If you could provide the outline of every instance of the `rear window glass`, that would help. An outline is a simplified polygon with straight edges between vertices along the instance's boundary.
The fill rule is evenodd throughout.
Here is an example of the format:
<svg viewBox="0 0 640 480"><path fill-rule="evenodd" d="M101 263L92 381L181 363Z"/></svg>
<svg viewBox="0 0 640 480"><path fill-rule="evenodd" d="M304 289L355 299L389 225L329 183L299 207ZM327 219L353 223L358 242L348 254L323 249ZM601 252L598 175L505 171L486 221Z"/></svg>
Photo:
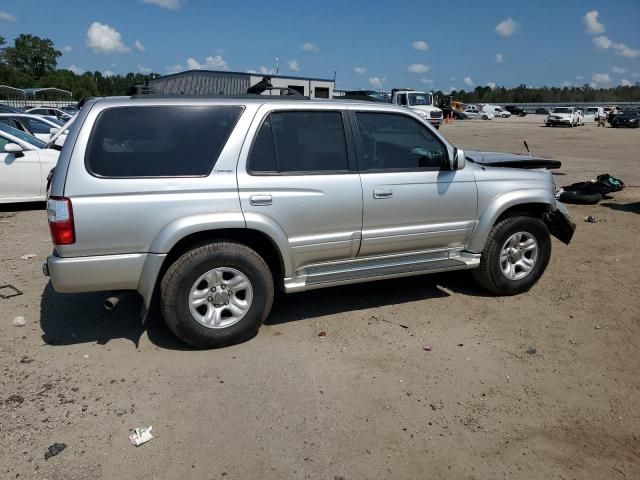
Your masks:
<svg viewBox="0 0 640 480"><path fill-rule="evenodd" d="M90 138L85 160L88 170L95 175L109 177L155 177L178 176L206 176L211 172L241 112L243 107L211 107L172 106L168 107L121 107L107 109L99 115Z"/></svg>

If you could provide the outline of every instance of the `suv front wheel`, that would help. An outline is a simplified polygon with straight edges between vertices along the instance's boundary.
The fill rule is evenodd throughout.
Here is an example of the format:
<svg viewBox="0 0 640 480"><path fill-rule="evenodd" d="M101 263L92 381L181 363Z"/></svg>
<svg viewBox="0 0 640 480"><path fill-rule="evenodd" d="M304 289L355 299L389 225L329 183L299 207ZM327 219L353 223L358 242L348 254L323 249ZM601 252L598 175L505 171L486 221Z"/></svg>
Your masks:
<svg viewBox="0 0 640 480"><path fill-rule="evenodd" d="M254 337L271 310L274 293L273 277L265 261L253 250L242 244L230 242L215 242L199 246L185 253L170 266L164 276L160 286L163 315L168 326L175 335L186 343L199 348L216 348L240 343Z"/></svg>
<svg viewBox="0 0 640 480"><path fill-rule="evenodd" d="M479 267L473 271L473 276L480 285L497 295L515 295L529 290L543 274L549 261L551 253L551 241L547 227L541 219L527 216L512 216L502 220L495 225L489 235L481 256L481 262Z"/></svg>

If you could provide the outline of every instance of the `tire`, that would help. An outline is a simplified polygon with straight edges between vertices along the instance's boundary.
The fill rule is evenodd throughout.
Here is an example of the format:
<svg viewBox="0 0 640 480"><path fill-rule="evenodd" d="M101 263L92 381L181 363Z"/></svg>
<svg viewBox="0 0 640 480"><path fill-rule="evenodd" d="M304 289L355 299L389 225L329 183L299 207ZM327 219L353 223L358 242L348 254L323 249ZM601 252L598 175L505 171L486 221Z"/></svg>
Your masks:
<svg viewBox="0 0 640 480"><path fill-rule="evenodd" d="M595 192L576 190L578 191L564 191L559 195L559 200L564 203L577 204L589 205L596 204L603 199L603 195L601 193Z"/></svg>
<svg viewBox="0 0 640 480"><path fill-rule="evenodd" d="M487 239L481 258L480 266L472 272L475 279L482 287L495 294L501 296L514 295L528 291L540 278L548 265L551 253L551 242L549 232L544 222L538 218L526 216L512 216L499 221L492 229ZM514 256L522 255L517 247L524 246L524 256L514 264L508 259L501 263L501 256L503 256L503 248L509 248L506 242L513 238L521 238L524 243L516 243L514 249ZM513 265L514 278L509 278L502 268L509 264ZM526 258L533 263L526 274L522 269L521 263ZM534 239L535 249L535 259L533 259L534 252L530 240Z"/></svg>
<svg viewBox="0 0 640 480"><path fill-rule="evenodd" d="M254 337L270 312L274 295L273 277L265 261L253 250L242 244L231 242L215 242L198 246L179 257L168 269L162 279L160 287L161 308L165 321L169 328L179 339L192 346L199 348L217 348L240 343ZM210 321L220 320L218 326L206 326L204 316L212 310L221 312L219 317ZM234 281L238 282L242 280L248 281L248 286L240 290L245 283L239 285L238 290L229 295ZM242 305L248 309L242 314L233 314L234 305ZM192 297L194 302L203 301L198 307L192 307ZM217 295L218 305L214 304L213 296ZM213 291L208 287L215 287L216 293L208 293Z"/></svg>
<svg viewBox="0 0 640 480"><path fill-rule="evenodd" d="M480 118L482 118L482 120L488 120L488 116L484 115Z"/></svg>

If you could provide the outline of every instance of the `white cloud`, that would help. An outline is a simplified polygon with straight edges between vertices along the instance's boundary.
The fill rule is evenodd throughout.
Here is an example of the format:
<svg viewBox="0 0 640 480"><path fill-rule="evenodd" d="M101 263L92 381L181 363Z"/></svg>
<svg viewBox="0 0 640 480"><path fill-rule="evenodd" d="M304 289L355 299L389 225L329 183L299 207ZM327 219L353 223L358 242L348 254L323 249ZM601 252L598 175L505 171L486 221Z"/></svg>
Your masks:
<svg viewBox="0 0 640 480"><path fill-rule="evenodd" d="M503 55L499 53L497 53L495 57L495 62L498 63L503 63L504 59Z"/></svg>
<svg viewBox="0 0 640 480"><path fill-rule="evenodd" d="M598 20L599 13L596 9L591 11L587 12L583 18L583 22L586 28L586 32L590 34L600 34L606 31L604 24L600 23Z"/></svg>
<svg viewBox="0 0 640 480"><path fill-rule="evenodd" d="M14 22L17 21L17 18L13 15L3 11L0 11L0 21Z"/></svg>
<svg viewBox="0 0 640 480"><path fill-rule="evenodd" d="M510 37L519 30L519 24L514 21L511 17L509 17L498 24L495 28L496 33L504 38Z"/></svg>
<svg viewBox="0 0 640 480"><path fill-rule="evenodd" d="M640 51L632 48L622 43L617 43L611 40L605 36L597 36L592 39L595 46L600 49L606 50L611 49L618 55L623 56L629 58L635 58L640 57Z"/></svg>
<svg viewBox="0 0 640 480"><path fill-rule="evenodd" d="M166 69L169 74L177 73L183 71L184 69L184 67L182 65L176 64L175 65L167 66Z"/></svg>
<svg viewBox="0 0 640 480"><path fill-rule="evenodd" d="M312 52L319 52L320 49L319 48L316 44L309 42L307 42L303 44L302 49L303 51Z"/></svg>
<svg viewBox="0 0 640 480"><path fill-rule="evenodd" d="M607 84L611 82L611 80L610 76L606 73L594 73L592 76L592 82L596 84Z"/></svg>
<svg viewBox="0 0 640 480"><path fill-rule="evenodd" d="M88 29L86 36L86 45L96 53L122 53L129 52L130 48L126 46L123 42L121 34L118 31L106 24L102 24L98 22L93 22Z"/></svg>
<svg viewBox="0 0 640 480"><path fill-rule="evenodd" d="M146 47L142 44L140 40L136 40L134 43L134 47L139 51L144 52L146 49Z"/></svg>
<svg viewBox="0 0 640 480"><path fill-rule="evenodd" d="M562 82L561 86L564 87L571 87L572 85L572 83L568 81L563 81L565 82Z"/></svg>
<svg viewBox="0 0 640 480"><path fill-rule="evenodd" d="M271 73L273 69L269 69L268 67L264 66L260 66L259 68L259 72L264 75L267 75Z"/></svg>
<svg viewBox="0 0 640 480"><path fill-rule="evenodd" d="M489 82L485 85L487 86L493 90L496 88L496 84L493 82Z"/></svg>
<svg viewBox="0 0 640 480"><path fill-rule="evenodd" d="M219 70L228 70L228 65L222 56L218 55L206 57L204 63L200 63L195 59L191 57L186 60L187 69L202 70L200 69Z"/></svg>
<svg viewBox="0 0 640 480"><path fill-rule="evenodd" d="M619 74L624 74L628 72L628 69L623 68L615 66L612 69L613 72Z"/></svg>
<svg viewBox="0 0 640 480"><path fill-rule="evenodd" d="M474 83L471 78L472 77L466 76L468 77L464 77L463 81L466 85L471 86L475 85L474 84Z"/></svg>
<svg viewBox="0 0 640 480"><path fill-rule="evenodd" d="M150 74L152 71L152 69L147 67L141 66L143 65L138 64L137 67L139 72L143 74Z"/></svg>
<svg viewBox="0 0 640 480"><path fill-rule="evenodd" d="M115 68L117 66L116 63L112 63L109 65L113 68Z"/></svg>
<svg viewBox="0 0 640 480"><path fill-rule="evenodd" d="M457 90L458 89L454 86L449 86L448 90L444 93L450 93Z"/></svg>
<svg viewBox="0 0 640 480"><path fill-rule="evenodd" d="M596 88L599 86L594 82L590 82L589 85L590 87L595 89Z"/></svg>
<svg viewBox="0 0 640 480"><path fill-rule="evenodd" d="M456 77L450 77L450 80L453 81L451 82L456 81Z"/></svg>
<svg viewBox="0 0 640 480"><path fill-rule="evenodd" d="M408 66L407 70L409 73L420 74L426 73L430 70L430 66L429 65L419 64L412 64Z"/></svg>
<svg viewBox="0 0 640 480"><path fill-rule="evenodd" d="M74 64L68 66L67 69L77 75L81 75L85 70L79 67Z"/></svg>
<svg viewBox="0 0 640 480"><path fill-rule="evenodd" d="M172 10L176 10L180 8L184 2L184 0L142 0L143 3L155 5L167 9Z"/></svg>
<svg viewBox="0 0 640 480"><path fill-rule="evenodd" d="M356 67L352 70L356 73L361 75L366 73L367 72L366 68L362 67Z"/></svg>
<svg viewBox="0 0 640 480"><path fill-rule="evenodd" d="M421 83L430 85L434 83L434 79L422 78L420 80Z"/></svg>
<svg viewBox="0 0 640 480"><path fill-rule="evenodd" d="M257 74L258 72L256 70L250 69L245 71L247 72L245 73L253 74Z"/></svg>
<svg viewBox="0 0 640 480"><path fill-rule="evenodd" d="M420 40L412 42L412 46L415 50L419 50L424 51L429 49L429 45L424 41Z"/></svg>
<svg viewBox="0 0 640 480"><path fill-rule="evenodd" d="M300 70L299 64L298 64L297 60L291 60L287 62L287 63L289 70L293 71L297 71L296 72Z"/></svg>
<svg viewBox="0 0 640 480"><path fill-rule="evenodd" d="M620 80L620 86L631 86L634 84L628 80L624 78Z"/></svg>
<svg viewBox="0 0 640 480"><path fill-rule="evenodd" d="M106 70L102 72L102 75L105 77L110 77L114 76L114 72L110 70Z"/></svg>
<svg viewBox="0 0 640 480"><path fill-rule="evenodd" d="M377 89L382 89L384 80L378 77L369 77L369 82L371 85L372 86Z"/></svg>
<svg viewBox="0 0 640 480"><path fill-rule="evenodd" d="M576 80L583 80L584 77L580 75L577 75L576 78Z"/></svg>
<svg viewBox="0 0 640 480"><path fill-rule="evenodd" d="M635 72L630 75L634 78L636 78L640 77L640 73L636 72Z"/></svg>
<svg viewBox="0 0 640 480"><path fill-rule="evenodd" d="M72 47L68 45L64 47L63 50L64 53L71 53L72 51Z"/></svg>

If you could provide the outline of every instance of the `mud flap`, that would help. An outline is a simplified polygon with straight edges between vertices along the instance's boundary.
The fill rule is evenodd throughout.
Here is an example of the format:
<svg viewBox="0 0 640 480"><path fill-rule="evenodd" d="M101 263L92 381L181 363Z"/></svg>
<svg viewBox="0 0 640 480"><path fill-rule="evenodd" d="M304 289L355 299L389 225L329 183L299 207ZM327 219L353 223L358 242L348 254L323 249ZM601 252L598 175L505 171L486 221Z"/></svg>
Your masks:
<svg viewBox="0 0 640 480"><path fill-rule="evenodd" d="M576 229L576 225L569 214L565 206L559 203L558 202L556 210L550 210L545 213L543 218L551 234L567 245L569 244Z"/></svg>

